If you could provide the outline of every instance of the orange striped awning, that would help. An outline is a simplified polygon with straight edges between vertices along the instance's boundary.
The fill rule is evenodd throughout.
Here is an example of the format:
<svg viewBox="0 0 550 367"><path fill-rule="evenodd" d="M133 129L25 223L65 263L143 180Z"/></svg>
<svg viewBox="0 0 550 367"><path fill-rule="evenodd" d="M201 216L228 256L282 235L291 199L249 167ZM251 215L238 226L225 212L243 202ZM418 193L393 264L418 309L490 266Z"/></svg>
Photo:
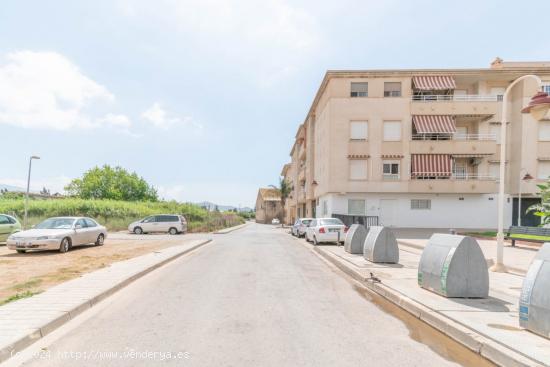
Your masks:
<svg viewBox="0 0 550 367"><path fill-rule="evenodd" d="M444 90L455 89L456 86L454 78L451 76L413 76L414 88L420 90Z"/></svg>
<svg viewBox="0 0 550 367"><path fill-rule="evenodd" d="M454 134L456 130L455 120L453 116L447 115L413 115L412 119L417 133L420 134Z"/></svg>
<svg viewBox="0 0 550 367"><path fill-rule="evenodd" d="M414 177L450 177L452 173L452 156L448 154L413 154L411 161L411 175Z"/></svg>

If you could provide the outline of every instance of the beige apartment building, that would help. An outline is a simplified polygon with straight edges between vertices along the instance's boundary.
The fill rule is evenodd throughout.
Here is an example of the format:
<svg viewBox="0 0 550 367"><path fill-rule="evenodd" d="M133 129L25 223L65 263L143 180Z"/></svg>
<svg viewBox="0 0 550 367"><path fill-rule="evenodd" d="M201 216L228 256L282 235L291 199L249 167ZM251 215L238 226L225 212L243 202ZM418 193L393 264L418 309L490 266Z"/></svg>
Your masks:
<svg viewBox="0 0 550 367"><path fill-rule="evenodd" d="M256 203L255 208L255 218L257 223L270 224L274 218L281 220L283 220L284 214L282 210L281 200L281 196L278 190L271 188L260 188L258 191Z"/></svg>
<svg viewBox="0 0 550 367"><path fill-rule="evenodd" d="M505 62L497 58L487 69L473 69L327 71L303 124L299 126L290 153L291 161L283 167L282 175L292 183L294 189L285 206L285 221L292 222L299 217L337 216L349 223L368 221L386 226L432 228L496 228L499 163L501 112L505 89L515 79L527 74L534 74L542 78L544 91L550 92L550 62ZM509 98L507 123L506 189L505 226L516 222L518 197L521 189L522 209L538 201L537 184L550 176L550 116L538 121L528 114L522 114L521 110L539 89L534 81L526 80L513 88ZM522 215L522 224L533 224L534 218ZM528 174L535 178L529 181L521 179Z"/></svg>

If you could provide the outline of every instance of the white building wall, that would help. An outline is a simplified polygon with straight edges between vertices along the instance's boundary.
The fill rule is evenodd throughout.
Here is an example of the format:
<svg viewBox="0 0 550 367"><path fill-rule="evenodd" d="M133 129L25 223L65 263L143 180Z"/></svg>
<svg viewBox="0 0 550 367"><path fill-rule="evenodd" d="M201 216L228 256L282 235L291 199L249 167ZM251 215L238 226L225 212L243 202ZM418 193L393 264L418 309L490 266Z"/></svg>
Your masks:
<svg viewBox="0 0 550 367"><path fill-rule="evenodd" d="M400 194L391 194L363 193L349 194L328 194L320 197L317 209L317 217L323 216L323 201L326 201L327 215L338 214L348 215L348 199L366 199L366 216L378 216L381 225L403 228L438 228L477 229L497 229L497 194L491 194ZM411 199L431 199L431 209L411 209ZM512 201L505 200L505 228L511 226ZM392 205L393 211L389 209Z"/></svg>

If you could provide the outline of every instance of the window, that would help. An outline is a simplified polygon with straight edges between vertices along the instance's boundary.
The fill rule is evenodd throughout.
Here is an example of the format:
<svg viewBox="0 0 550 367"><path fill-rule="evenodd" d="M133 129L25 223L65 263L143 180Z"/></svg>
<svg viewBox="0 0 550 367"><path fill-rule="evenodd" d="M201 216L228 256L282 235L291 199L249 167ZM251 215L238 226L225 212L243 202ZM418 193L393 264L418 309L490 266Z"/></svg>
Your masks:
<svg viewBox="0 0 550 367"><path fill-rule="evenodd" d="M400 97L401 95L401 82L384 82L384 97Z"/></svg>
<svg viewBox="0 0 550 367"><path fill-rule="evenodd" d="M350 139L353 140L367 140L368 138L368 122L366 121L351 121L350 126Z"/></svg>
<svg viewBox="0 0 550 367"><path fill-rule="evenodd" d="M400 141L401 139L401 122L399 121L384 121L383 126L383 140L386 141Z"/></svg>
<svg viewBox="0 0 550 367"><path fill-rule="evenodd" d="M322 202L322 215L324 216L328 215L328 207L327 202L328 201L324 200Z"/></svg>
<svg viewBox="0 0 550 367"><path fill-rule="evenodd" d="M84 220L85 219L80 219L76 222L75 226L80 226L82 228L86 228L87 226Z"/></svg>
<svg viewBox="0 0 550 367"><path fill-rule="evenodd" d="M414 210L430 210L431 208L431 200L427 199L412 199L411 202L411 209Z"/></svg>
<svg viewBox="0 0 550 367"><path fill-rule="evenodd" d="M498 180L498 179L500 175L500 165L497 163L490 163L489 166L489 175L493 178Z"/></svg>
<svg viewBox="0 0 550 367"><path fill-rule="evenodd" d="M0 215L0 225L4 225L12 223L11 222L7 216Z"/></svg>
<svg viewBox="0 0 550 367"><path fill-rule="evenodd" d="M348 199L348 215L358 215L362 216L366 214L365 213L366 204L365 200L357 199Z"/></svg>
<svg viewBox="0 0 550 367"><path fill-rule="evenodd" d="M351 85L351 97L368 97L368 83L366 82L352 82Z"/></svg>
<svg viewBox="0 0 550 367"><path fill-rule="evenodd" d="M349 176L351 180L366 180L367 178L367 160L356 159L353 159L349 160Z"/></svg>
<svg viewBox="0 0 550 367"><path fill-rule="evenodd" d="M550 95L550 83L548 82L544 82L542 86L542 88L543 92L544 92Z"/></svg>
<svg viewBox="0 0 550 367"><path fill-rule="evenodd" d="M86 224L86 226L90 228L97 227L97 223L92 220L88 218L85 218L84 220Z"/></svg>
<svg viewBox="0 0 550 367"><path fill-rule="evenodd" d="M538 140L541 141L550 141L550 122L546 121L540 121L538 124Z"/></svg>
<svg viewBox="0 0 550 367"><path fill-rule="evenodd" d="M398 180L399 178L399 162L385 161L383 163L383 179L386 180Z"/></svg>
<svg viewBox="0 0 550 367"><path fill-rule="evenodd" d="M501 125L499 124L491 124L490 127L490 134L494 135L497 144L500 144L501 132Z"/></svg>
<svg viewBox="0 0 550 367"><path fill-rule="evenodd" d="M546 180L550 178L550 161L539 161L538 164L538 175L537 175L539 179Z"/></svg>
<svg viewBox="0 0 550 367"><path fill-rule="evenodd" d="M143 223L152 223L157 221L156 216L150 216L152 217L145 218L143 221ZM261 206L262 210L264 208L263 205Z"/></svg>

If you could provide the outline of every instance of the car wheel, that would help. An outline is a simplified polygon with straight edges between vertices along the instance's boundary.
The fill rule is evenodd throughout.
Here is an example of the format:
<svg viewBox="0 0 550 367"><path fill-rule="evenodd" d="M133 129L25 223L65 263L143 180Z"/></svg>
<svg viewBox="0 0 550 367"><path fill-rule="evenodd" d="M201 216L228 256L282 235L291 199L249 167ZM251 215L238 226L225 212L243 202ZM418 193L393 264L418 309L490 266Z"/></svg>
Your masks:
<svg viewBox="0 0 550 367"><path fill-rule="evenodd" d="M18 254L19 253L26 253L26 250L18 250L20 249L16 250Z"/></svg>
<svg viewBox="0 0 550 367"><path fill-rule="evenodd" d="M65 253L68 251L69 251L70 246L70 242L69 238L65 237L61 242L59 250L60 253Z"/></svg>
<svg viewBox="0 0 550 367"><path fill-rule="evenodd" d="M143 234L143 231L141 227L135 227L133 231L134 234L139 234L137 235Z"/></svg>
<svg viewBox="0 0 550 367"><path fill-rule="evenodd" d="M313 244L316 246L319 244L317 240L316 236L313 236Z"/></svg>
<svg viewBox="0 0 550 367"><path fill-rule="evenodd" d="M173 227L169 229L168 233L171 235L176 235L178 232L179 231L175 228Z"/></svg>
<svg viewBox="0 0 550 367"><path fill-rule="evenodd" d="M102 246L104 243L104 238L105 238L103 234L99 234L99 235L95 243L96 246Z"/></svg>

